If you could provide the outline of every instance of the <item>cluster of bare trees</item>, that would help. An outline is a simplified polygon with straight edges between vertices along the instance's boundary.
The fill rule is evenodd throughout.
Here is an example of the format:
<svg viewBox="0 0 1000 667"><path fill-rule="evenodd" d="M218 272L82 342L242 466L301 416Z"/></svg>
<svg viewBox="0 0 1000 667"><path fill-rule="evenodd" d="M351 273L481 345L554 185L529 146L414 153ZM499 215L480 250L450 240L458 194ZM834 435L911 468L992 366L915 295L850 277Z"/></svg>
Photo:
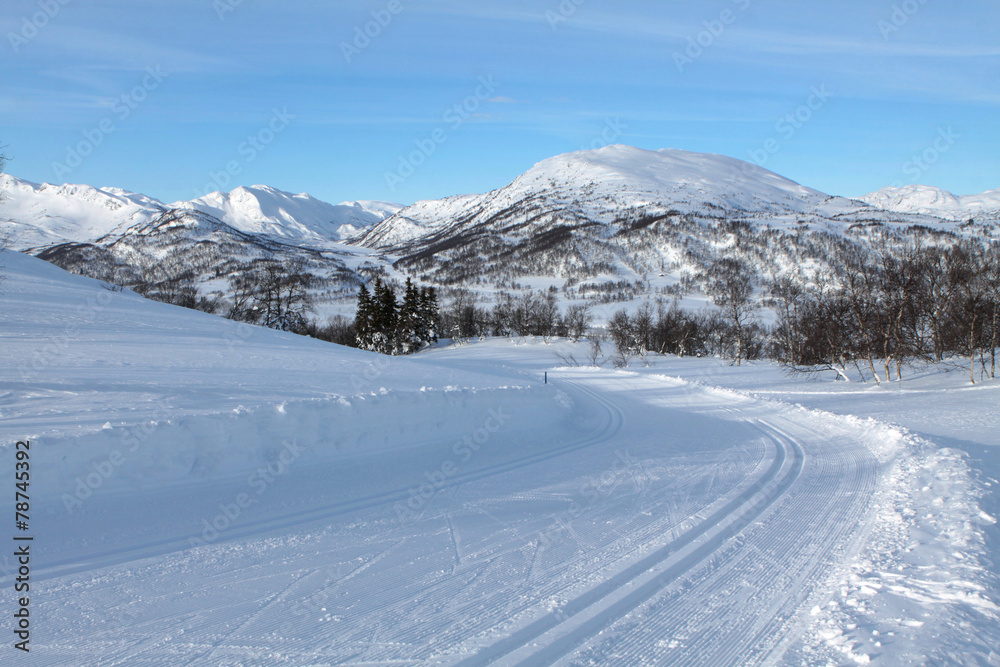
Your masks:
<svg viewBox="0 0 1000 667"><path fill-rule="evenodd" d="M617 311L608 322L607 330L617 352L616 365L625 365L632 356L646 360L649 354L671 354L681 356L715 356L732 359L738 364L743 360L760 358L764 345L764 330L756 320L741 319L738 325L724 315L724 311L706 310L697 312L673 306L667 307L661 300L654 306L648 302L644 303L631 315L624 309Z"/></svg>
<svg viewBox="0 0 1000 667"><path fill-rule="evenodd" d="M302 264L294 262L286 266L277 261L259 260L247 270L230 279L230 299L225 317L235 320L300 334L309 334L310 324L306 317L310 305L309 288L314 277L305 271Z"/></svg>
<svg viewBox="0 0 1000 667"><path fill-rule="evenodd" d="M474 292L463 289L456 289L451 292L451 302L441 313L442 333L457 340L488 336L515 337L538 336L546 339L550 337L567 337L577 340L585 335L592 320L588 306L581 304L570 304L564 309L560 308L556 291L526 291L517 295L504 291L498 292L494 305L481 307Z"/></svg>
<svg viewBox="0 0 1000 667"><path fill-rule="evenodd" d="M757 274L746 261L726 256L711 265L704 276L707 293L719 310L696 313L676 307L667 308L662 301L658 301L655 310L648 301L631 315L624 309L615 313L607 327L618 354L618 363L625 364L629 356L638 355L644 358L649 353L695 356L713 355L730 358L739 366L743 360L758 358L762 353L765 333L758 319L760 304L756 297Z"/></svg>
<svg viewBox="0 0 1000 667"><path fill-rule="evenodd" d="M828 368L847 378L852 367L865 381L869 377L878 382L901 377L903 366L916 359L940 360L957 356L967 358L971 381L976 382L976 365L980 365L980 376L996 377L996 348L1000 342L1000 246L969 239L930 244L916 240L900 248L854 246L845 253L842 265L827 275L815 276L811 282L787 278L775 281L770 288L771 301L779 317L773 333L775 356L788 365Z"/></svg>

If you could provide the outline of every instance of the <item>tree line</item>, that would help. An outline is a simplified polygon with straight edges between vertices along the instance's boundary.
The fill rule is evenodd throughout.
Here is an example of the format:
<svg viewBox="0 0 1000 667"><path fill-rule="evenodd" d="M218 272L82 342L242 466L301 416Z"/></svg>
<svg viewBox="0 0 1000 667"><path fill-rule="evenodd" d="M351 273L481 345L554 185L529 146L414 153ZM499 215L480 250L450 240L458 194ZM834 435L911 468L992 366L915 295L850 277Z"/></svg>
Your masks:
<svg viewBox="0 0 1000 667"><path fill-rule="evenodd" d="M946 244L912 241L901 247L848 248L842 264L831 275L819 276L810 281L779 279L770 286L770 300L779 318L773 332L774 353L778 359L791 366L827 368L846 378L851 368L862 378L879 382L902 378L902 368L912 361L922 359L941 361L949 357L965 357L972 383L976 381L977 363L982 376L996 377L996 350L1000 340L1000 244L965 239Z"/></svg>
<svg viewBox="0 0 1000 667"><path fill-rule="evenodd" d="M660 299L614 313L604 329L594 330L589 304L560 304L556 289L494 293L489 302L467 288L446 288L447 305L439 306L436 289L416 286L408 278L400 301L389 284L377 277L371 288L360 286L355 321L338 316L322 327L306 322L301 333L384 354L410 354L443 336L461 341L476 337L609 337L615 346L617 363L654 354L722 357L737 363L768 357L793 368L834 371L840 378L879 382L901 378L904 367L915 361L965 357L972 382L977 375L996 377L996 349L1000 341L1000 244L950 237L917 235L896 239L838 240L833 261L811 272L801 269L763 277L747 258L727 257L715 260L696 280L715 307L692 312ZM280 328L304 321L292 315L306 306L308 281L299 272L272 276L270 271L257 271L246 279L251 286L249 302L240 299L239 283L234 282L229 316ZM763 305L773 312L772 324L763 324Z"/></svg>
<svg viewBox="0 0 1000 667"><path fill-rule="evenodd" d="M498 292L492 305L480 305L476 294L466 289L458 288L450 290L451 300L447 308L441 312L441 331L451 338L460 341L475 337L519 337L536 336L545 339L553 337L568 337L576 341L587 334L593 319L587 304L570 304L564 308L560 308L555 288L544 291L526 291L516 294L505 291Z"/></svg>
<svg viewBox="0 0 1000 667"><path fill-rule="evenodd" d="M771 358L793 368L813 371L830 370L843 379L857 378L878 383L902 378L903 368L917 360L940 361L950 358L964 358L973 384L977 376L996 378L996 351L1000 341L1000 244L966 239L944 243L929 243L917 237L892 248L884 240L873 245L845 242L838 264L820 271L761 279L747 262L730 258L719 260L704 277L705 291L718 309L696 312L647 302L632 313L619 309L606 326L621 361L651 353L725 357L738 364L747 359ZM776 322L770 327L762 325L759 311L764 304L773 309Z"/></svg>

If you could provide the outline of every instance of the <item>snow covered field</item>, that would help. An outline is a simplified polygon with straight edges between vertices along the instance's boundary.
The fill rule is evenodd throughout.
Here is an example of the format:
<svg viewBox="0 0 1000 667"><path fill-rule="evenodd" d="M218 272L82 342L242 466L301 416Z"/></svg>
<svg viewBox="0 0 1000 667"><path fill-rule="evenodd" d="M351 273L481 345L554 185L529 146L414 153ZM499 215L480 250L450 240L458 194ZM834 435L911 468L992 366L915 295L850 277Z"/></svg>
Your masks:
<svg viewBox="0 0 1000 667"><path fill-rule="evenodd" d="M3 647L3 664L47 665L618 664L1000 664L997 499L1000 473L1000 384L969 386L963 374L932 367L898 385L876 387L787 376L775 365L731 367L716 360L661 358L623 370L569 366L555 355L585 359L585 344L495 341L435 349L408 359L389 359L143 300L22 255L6 253L0 295L0 479L13 486L16 440L32 440L31 654ZM13 557L3 558L3 616L14 613ZM12 489L2 494L13 525Z"/></svg>

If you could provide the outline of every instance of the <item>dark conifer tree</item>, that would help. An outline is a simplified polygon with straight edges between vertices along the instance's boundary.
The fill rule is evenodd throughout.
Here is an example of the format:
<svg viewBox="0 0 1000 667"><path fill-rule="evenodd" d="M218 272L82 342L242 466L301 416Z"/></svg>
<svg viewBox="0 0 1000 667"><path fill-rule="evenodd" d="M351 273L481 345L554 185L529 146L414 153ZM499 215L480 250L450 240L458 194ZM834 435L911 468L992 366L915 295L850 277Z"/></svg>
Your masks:
<svg viewBox="0 0 1000 667"><path fill-rule="evenodd" d="M374 332L373 311L371 296L366 286L362 285L359 293L357 307L355 322L357 344L361 349L368 350L372 350L372 337Z"/></svg>
<svg viewBox="0 0 1000 667"><path fill-rule="evenodd" d="M406 354L419 350L425 342L422 333L419 293L412 283L411 279L407 277L403 301L399 311L398 321L396 331L396 337L401 353Z"/></svg>
<svg viewBox="0 0 1000 667"><path fill-rule="evenodd" d="M387 354L394 354L396 350L396 343L395 336L398 318L397 304L393 290L382 282L381 278L376 278L372 299L373 321L372 350Z"/></svg>
<svg viewBox="0 0 1000 667"><path fill-rule="evenodd" d="M440 316L436 291L434 287L425 287L420 290L419 305L419 317L421 324L420 336L426 343L434 343L438 341L439 322Z"/></svg>

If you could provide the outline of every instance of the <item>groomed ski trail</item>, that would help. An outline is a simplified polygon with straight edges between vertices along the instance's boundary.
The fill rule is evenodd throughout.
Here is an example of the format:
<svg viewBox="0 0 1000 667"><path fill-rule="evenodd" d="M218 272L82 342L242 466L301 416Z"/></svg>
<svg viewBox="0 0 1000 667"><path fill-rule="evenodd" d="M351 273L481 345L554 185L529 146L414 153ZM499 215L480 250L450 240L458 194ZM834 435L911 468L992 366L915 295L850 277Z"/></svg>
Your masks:
<svg viewBox="0 0 1000 667"><path fill-rule="evenodd" d="M813 423L808 412L687 383L618 371L568 370L549 375L594 427L588 436L525 452L514 442L495 442L518 453L501 464L481 466L449 481L421 516L400 525L391 508L408 494L404 489L241 524L216 545L184 550L179 540L140 545L51 566L44 574L51 607L41 610L53 632L35 655L38 664L64 664L69 655L107 656L93 664L398 664L403 665L682 664L778 664L803 615L826 593L819 584L858 548L881 467L854 426ZM107 626L71 610L74 597L107 607ZM113 625L120 610L124 627Z"/></svg>

